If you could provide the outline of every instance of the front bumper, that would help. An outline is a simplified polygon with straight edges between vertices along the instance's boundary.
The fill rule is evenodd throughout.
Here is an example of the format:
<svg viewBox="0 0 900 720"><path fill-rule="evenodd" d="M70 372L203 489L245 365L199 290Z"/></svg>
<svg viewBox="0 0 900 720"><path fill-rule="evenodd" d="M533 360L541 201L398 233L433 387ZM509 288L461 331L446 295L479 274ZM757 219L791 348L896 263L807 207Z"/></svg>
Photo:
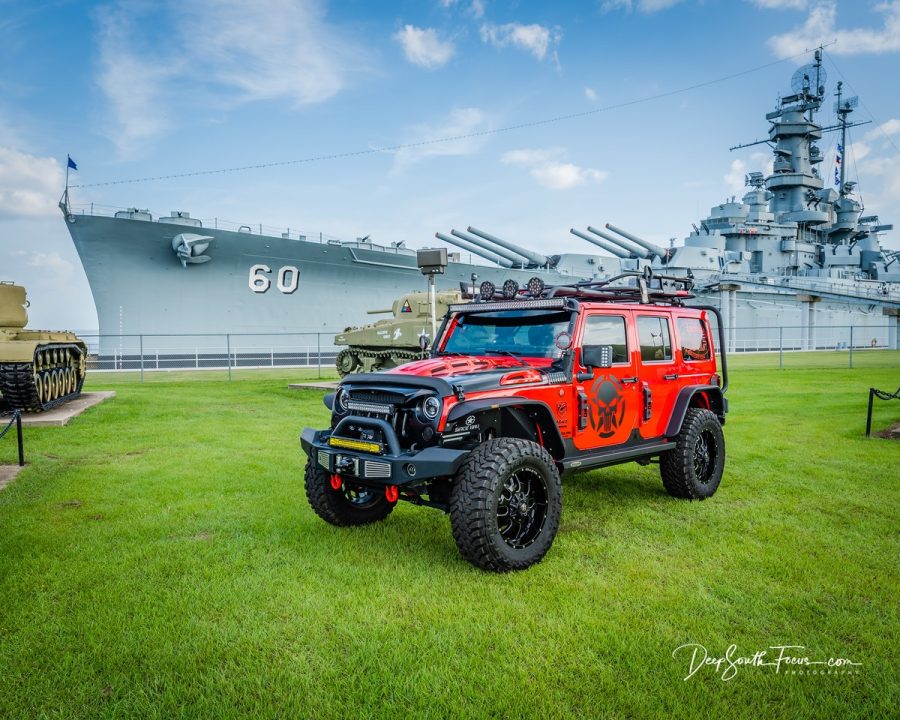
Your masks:
<svg viewBox="0 0 900 720"><path fill-rule="evenodd" d="M455 474L467 455L469 451L436 447L428 447L416 452L398 451L396 444L385 453L379 454L346 448L330 446L329 441L333 431L305 428L301 435L301 447L310 459L327 472L354 479L363 484L377 486L397 485L402 486L437 478L448 477Z"/></svg>

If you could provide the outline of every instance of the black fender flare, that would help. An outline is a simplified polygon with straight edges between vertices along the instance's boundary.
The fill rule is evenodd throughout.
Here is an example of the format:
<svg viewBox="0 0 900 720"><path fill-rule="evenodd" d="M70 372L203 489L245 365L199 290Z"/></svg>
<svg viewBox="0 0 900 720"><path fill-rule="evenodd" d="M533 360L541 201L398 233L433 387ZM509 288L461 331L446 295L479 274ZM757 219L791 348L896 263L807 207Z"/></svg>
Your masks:
<svg viewBox="0 0 900 720"><path fill-rule="evenodd" d="M542 401L526 399L514 396L505 397L485 398L460 402L451 409L447 418L447 423L454 422L468 415L476 415L486 412L519 409L533 415L540 428L544 446L556 460L561 459L565 453L564 445L562 437L550 407Z"/></svg>
<svg viewBox="0 0 900 720"><path fill-rule="evenodd" d="M692 406L693 398L699 394L704 394L708 398L710 410L716 414L721 424L725 424L725 415L727 411L727 402L720 387L716 385L699 385L684 388L679 392L665 433L667 437L673 438L679 434L688 409Z"/></svg>

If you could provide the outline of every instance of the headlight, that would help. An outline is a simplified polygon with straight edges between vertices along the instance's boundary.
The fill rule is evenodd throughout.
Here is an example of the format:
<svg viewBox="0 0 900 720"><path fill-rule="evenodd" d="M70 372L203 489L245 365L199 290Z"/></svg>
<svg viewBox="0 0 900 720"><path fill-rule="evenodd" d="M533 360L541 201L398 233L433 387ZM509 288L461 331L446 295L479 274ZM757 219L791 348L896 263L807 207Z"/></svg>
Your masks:
<svg viewBox="0 0 900 720"><path fill-rule="evenodd" d="M348 412L348 406L349 394L345 388L341 388L335 396L334 407L337 412L341 414Z"/></svg>
<svg viewBox="0 0 900 720"><path fill-rule="evenodd" d="M421 408L423 413L428 420L433 420L438 417L441 409L441 403L439 399L433 396L430 396L423 401Z"/></svg>

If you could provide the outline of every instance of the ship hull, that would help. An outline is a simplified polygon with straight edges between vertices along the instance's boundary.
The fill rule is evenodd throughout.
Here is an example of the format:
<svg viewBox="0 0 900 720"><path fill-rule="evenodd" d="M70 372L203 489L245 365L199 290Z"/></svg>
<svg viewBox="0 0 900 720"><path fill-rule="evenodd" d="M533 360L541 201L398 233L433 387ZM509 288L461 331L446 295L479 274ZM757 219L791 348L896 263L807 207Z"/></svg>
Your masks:
<svg viewBox="0 0 900 720"><path fill-rule="evenodd" d="M67 215L67 225L89 281L98 315L100 354L114 354L123 348L123 336L140 337L144 351L221 348L223 336L265 336L264 345L275 348L296 345L298 334L321 334L324 340L347 327L372 321L366 310L389 306L398 295L427 285L408 249L368 247L366 243L332 244L173 224L90 215ZM717 305L734 329L730 349L773 349L782 346L812 349L873 340L882 347L896 341L877 301L858 288L834 286L835 292L818 294L810 317L809 289L781 284L771 287L750 276L729 278L734 297L714 283L693 302ZM553 271L515 270L452 261L436 283L438 289L458 289L460 283L490 280L499 286L508 277L523 283L538 274L549 284L567 283L580 278ZM208 262L183 266L172 247L172 239L185 231L211 237ZM597 255L598 267L609 259ZM855 339L849 336L849 326L855 326Z"/></svg>

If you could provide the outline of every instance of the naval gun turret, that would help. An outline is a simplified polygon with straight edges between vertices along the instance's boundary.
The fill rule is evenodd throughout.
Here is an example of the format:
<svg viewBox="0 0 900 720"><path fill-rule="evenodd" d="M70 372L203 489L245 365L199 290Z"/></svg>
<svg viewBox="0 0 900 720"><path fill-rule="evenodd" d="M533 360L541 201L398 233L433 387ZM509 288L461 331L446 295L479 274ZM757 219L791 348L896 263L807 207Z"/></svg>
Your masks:
<svg viewBox="0 0 900 720"><path fill-rule="evenodd" d="M25 329L27 322L27 302L25 288L8 282L0 282L0 404L15 409L38 411L46 410L78 396L83 386L86 370L87 345L73 333Z"/></svg>
<svg viewBox="0 0 900 720"><path fill-rule="evenodd" d="M410 361L427 357L427 352L421 348L420 337L428 334L432 326L429 292L409 292L395 300L389 309L368 310L369 314L392 314L391 318L379 320L372 324L360 327L349 327L334 337L335 345L349 345L338 353L335 360L336 369L342 377L353 372L371 372L392 368ZM440 291L435 293L436 315L438 319L445 315L450 304L462 302L462 294L458 291Z"/></svg>

